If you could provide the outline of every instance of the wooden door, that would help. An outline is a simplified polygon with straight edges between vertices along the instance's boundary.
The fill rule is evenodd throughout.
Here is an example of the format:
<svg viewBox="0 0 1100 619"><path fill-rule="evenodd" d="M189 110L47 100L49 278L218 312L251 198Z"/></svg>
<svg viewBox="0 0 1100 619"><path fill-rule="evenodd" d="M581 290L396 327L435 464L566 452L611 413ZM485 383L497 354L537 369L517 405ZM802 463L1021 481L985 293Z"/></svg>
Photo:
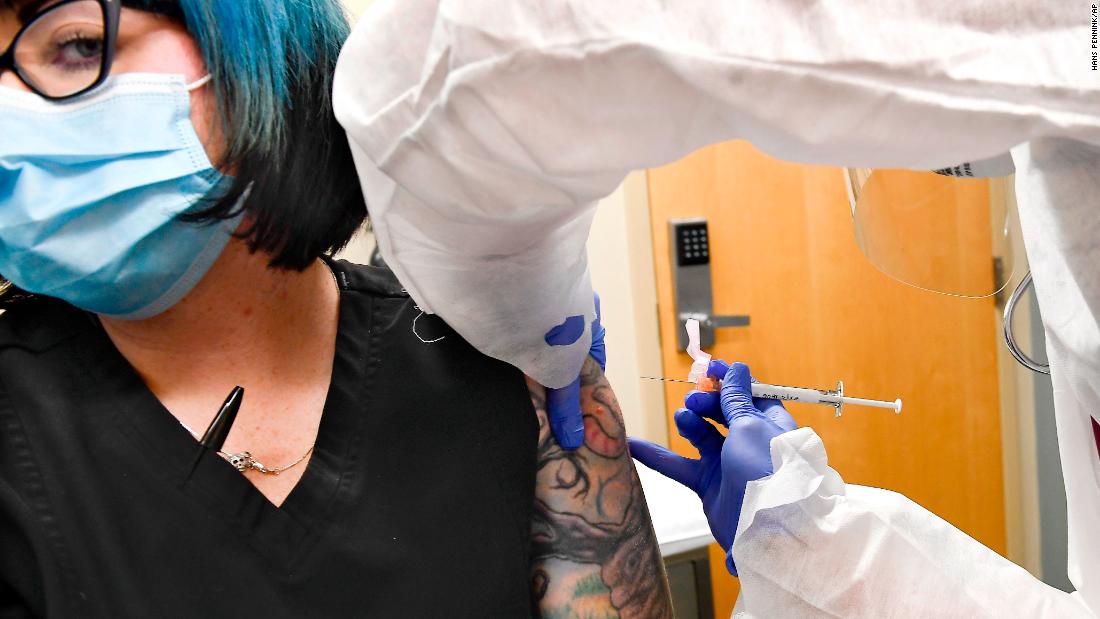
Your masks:
<svg viewBox="0 0 1100 619"><path fill-rule="evenodd" d="M759 381L830 389L842 378L849 396L905 401L902 415L879 409L850 407L837 419L831 408L796 404L788 407L801 425L813 427L827 446L830 463L848 482L891 489L904 494L997 551L1005 552L1005 534L994 305L993 300L964 300L922 291L897 282L877 271L856 246L842 170L836 168L790 164L769 158L742 141L707 148L677 163L648 172L648 184L655 259L664 377L685 378L691 359L676 349L676 331L683 328L674 317L668 227L671 218L706 217L709 223L715 314L750 314L750 327L718 330L714 357L747 362ZM738 587L724 570L723 550L711 549L716 618L729 618ZM676 451L691 455L691 448L677 433L671 417L687 391L687 386L665 382L671 444ZM974 203L975 211L988 212L988 186L957 198Z"/></svg>

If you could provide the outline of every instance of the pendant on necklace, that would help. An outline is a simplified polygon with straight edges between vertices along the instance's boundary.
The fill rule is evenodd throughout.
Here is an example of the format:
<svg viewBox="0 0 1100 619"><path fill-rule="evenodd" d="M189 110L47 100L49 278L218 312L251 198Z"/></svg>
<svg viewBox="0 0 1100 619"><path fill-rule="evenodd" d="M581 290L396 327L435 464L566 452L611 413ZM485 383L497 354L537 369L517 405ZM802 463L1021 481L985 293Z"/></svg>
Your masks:
<svg viewBox="0 0 1100 619"><path fill-rule="evenodd" d="M240 472L243 473L251 469L263 473L269 473L269 470L261 463L252 458L250 452L245 451L233 454L225 454L223 457Z"/></svg>

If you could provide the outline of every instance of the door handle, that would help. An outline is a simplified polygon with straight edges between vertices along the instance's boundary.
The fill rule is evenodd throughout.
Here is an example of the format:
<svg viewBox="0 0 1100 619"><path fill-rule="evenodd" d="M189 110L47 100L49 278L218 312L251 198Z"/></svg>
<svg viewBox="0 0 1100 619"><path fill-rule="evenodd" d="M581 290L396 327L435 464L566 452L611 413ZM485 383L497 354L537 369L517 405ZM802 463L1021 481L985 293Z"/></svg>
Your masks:
<svg viewBox="0 0 1100 619"><path fill-rule="evenodd" d="M750 316L746 315L717 315L700 322L702 326L709 326L713 328L745 327L750 325Z"/></svg>
<svg viewBox="0 0 1100 619"><path fill-rule="evenodd" d="M714 347L715 329L750 326L750 317L746 315L717 315L713 313L712 285L711 279L709 236L706 219L675 219L669 221L670 229L676 311L675 315L679 322L675 329L678 335L679 350L686 350L687 338L683 325L684 321L694 318L700 322L700 347L705 348Z"/></svg>
<svg viewBox="0 0 1100 619"><path fill-rule="evenodd" d="M696 319L700 325L700 348L708 348L714 345L715 338L715 330L721 328L749 327L751 323L750 315L711 315L700 313L685 312L678 314L680 326L689 319ZM686 333L681 336L681 349L686 350ZM678 331L685 331L681 327Z"/></svg>

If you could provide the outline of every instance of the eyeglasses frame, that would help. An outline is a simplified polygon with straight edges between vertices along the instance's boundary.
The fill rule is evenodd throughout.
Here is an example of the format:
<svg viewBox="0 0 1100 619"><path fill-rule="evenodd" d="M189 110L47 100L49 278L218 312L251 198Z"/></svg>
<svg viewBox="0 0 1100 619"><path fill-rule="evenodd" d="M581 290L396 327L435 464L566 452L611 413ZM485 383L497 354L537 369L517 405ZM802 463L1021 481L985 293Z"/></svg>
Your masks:
<svg viewBox="0 0 1100 619"><path fill-rule="evenodd" d="M50 101L59 102L77 97L97 88L109 77L114 58L121 10L121 0L95 0L100 6L103 12L104 28L104 43L103 56L100 63L100 73L92 84L76 92L59 96L53 96L41 91L16 63L15 52L21 38L34 23L44 16L66 5L87 0L62 0L31 16L21 27L6 50L0 56L0 73L9 69L29 88L36 94Z"/></svg>

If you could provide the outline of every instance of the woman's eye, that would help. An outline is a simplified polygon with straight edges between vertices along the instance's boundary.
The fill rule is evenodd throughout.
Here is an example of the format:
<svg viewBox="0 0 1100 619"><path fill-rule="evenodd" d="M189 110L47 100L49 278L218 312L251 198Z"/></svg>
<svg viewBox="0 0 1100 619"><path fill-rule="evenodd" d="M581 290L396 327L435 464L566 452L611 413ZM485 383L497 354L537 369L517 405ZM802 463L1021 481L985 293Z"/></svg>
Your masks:
<svg viewBox="0 0 1100 619"><path fill-rule="evenodd" d="M85 90L102 77L103 64L110 51L107 47L107 36L101 2L97 0L72 0L51 5L27 22L14 44L14 58L16 67L39 91L67 95Z"/></svg>
<svg viewBox="0 0 1100 619"><path fill-rule="evenodd" d="M62 42L55 46L52 63L60 68L83 69L89 66L98 66L103 52L103 43L102 39L79 36Z"/></svg>

